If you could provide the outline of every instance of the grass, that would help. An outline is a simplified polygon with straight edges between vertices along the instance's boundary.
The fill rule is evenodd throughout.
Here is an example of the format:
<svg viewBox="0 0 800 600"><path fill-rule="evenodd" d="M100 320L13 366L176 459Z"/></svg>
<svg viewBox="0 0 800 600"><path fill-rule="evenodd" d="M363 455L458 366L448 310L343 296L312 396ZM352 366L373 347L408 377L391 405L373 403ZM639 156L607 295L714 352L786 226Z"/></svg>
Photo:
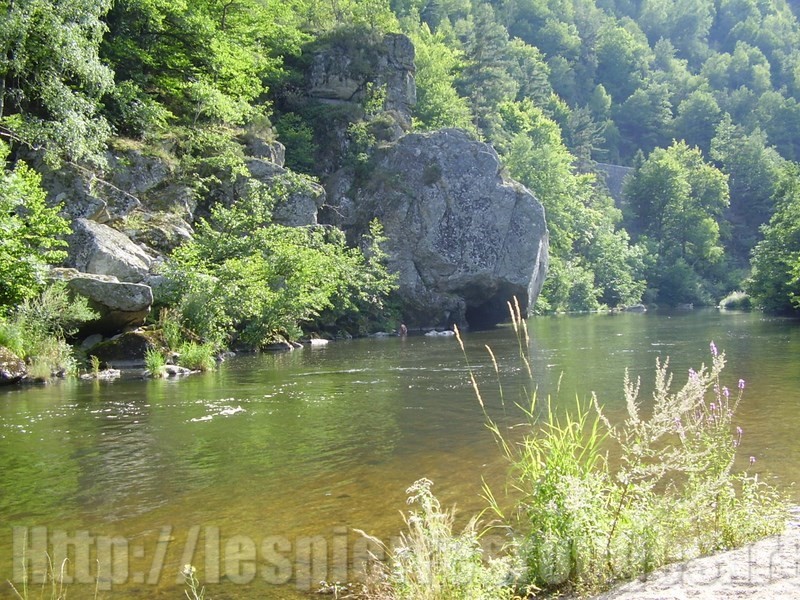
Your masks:
<svg viewBox="0 0 800 600"><path fill-rule="evenodd" d="M509 484L516 507L512 514L505 515L489 489L486 494L497 514L505 519L516 533L517 556L525 565L525 576L518 582L551 592L569 591L583 595L601 591L617 581L647 573L664 564L736 547L783 530L788 516L787 498L746 470L736 470L736 451L744 431L734 423L736 409L743 396L745 384L741 379L732 391L721 381L726 357L710 344L710 364L691 371L684 385L676 386L666 361L656 364L653 398L645 412L639 399L640 383L625 377L623 386L627 417L622 424L611 424L598 399L559 412L549 398L540 418L536 393L529 393L529 405L522 408L528 424L521 439L505 437L499 425L487 416L488 424L510 466ZM523 364L534 384L527 352L530 340L517 304L510 308ZM472 382L482 407L484 403L474 376Z"/></svg>
<svg viewBox="0 0 800 600"><path fill-rule="evenodd" d="M214 345L207 343L201 344L194 342L190 342L183 344L180 348L178 361L179 365L194 370L206 371L214 369L216 365Z"/></svg>
<svg viewBox="0 0 800 600"><path fill-rule="evenodd" d="M75 334L82 323L96 318L97 314L89 308L85 298L71 298L64 282L54 282L44 289L38 297L27 299L17 306L6 316L0 316L0 345L5 346L20 358L29 363L28 374L33 379L46 380L56 375L71 375L77 372L77 361L66 339Z"/></svg>
<svg viewBox="0 0 800 600"><path fill-rule="evenodd" d="M384 547L390 557L388 563L377 563L368 578L361 597L372 599L411 600L474 600L503 600L512 598L512 590L507 586L510 569L509 557L484 563L477 518L472 518L460 533L453 533L454 511L443 509L431 490L432 482L422 478L407 489L408 503L417 507L404 516L407 531L401 534L399 544L389 550L376 538L369 538Z"/></svg>
<svg viewBox="0 0 800 600"><path fill-rule="evenodd" d="M710 343L710 363L690 372L684 384L676 385L667 360L656 363L654 393L646 407L639 399L640 383L624 376L623 391L627 415L623 422L612 425L597 397L567 406L548 397L545 403L538 399L528 351L531 342L517 302L509 306L522 370L528 377L519 407L526 421L510 435L488 415L482 391L471 367L468 373L479 404L510 470L505 498L484 485L484 495L493 511L512 535L503 556L487 561L477 544L481 534L474 518L460 534L453 531L453 512L441 509L428 480L420 480L409 489L409 502L419 507L406 518L406 532L387 560L368 576L363 598L400 600L411 599L434 600L551 597L567 594L586 596L601 592L619 581L645 574L663 565L729 549L783 531L789 515L788 499L735 459L744 432L735 422L736 410L744 395L745 381L726 388L722 379L726 356ZM487 346L496 375L500 400L506 406L498 360ZM465 360L469 363L460 334L456 332Z"/></svg>
<svg viewBox="0 0 800 600"><path fill-rule="evenodd" d="M145 353L144 359L146 368L152 377L157 378L163 377L165 373L166 360L162 352L154 348L148 348Z"/></svg>
<svg viewBox="0 0 800 600"><path fill-rule="evenodd" d="M23 553L22 561L23 571L22 580L18 589L11 581L8 581L15 597L19 600L67 600L67 568L69 559L64 558L60 565L58 573L56 573L51 557L47 554L47 560L48 566L40 588L38 588L38 594L33 591L29 585L30 574L26 557ZM97 599L99 590L99 580L97 578L93 598Z"/></svg>

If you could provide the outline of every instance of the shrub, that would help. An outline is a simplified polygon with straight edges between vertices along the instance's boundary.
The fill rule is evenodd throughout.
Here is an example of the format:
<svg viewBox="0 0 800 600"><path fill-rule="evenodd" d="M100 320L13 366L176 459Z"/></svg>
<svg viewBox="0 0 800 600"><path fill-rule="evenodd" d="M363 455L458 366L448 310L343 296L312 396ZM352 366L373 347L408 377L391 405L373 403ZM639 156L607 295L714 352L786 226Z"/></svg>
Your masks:
<svg viewBox="0 0 800 600"><path fill-rule="evenodd" d="M373 572L366 583L366 598L401 600L480 600L511 599L511 590L507 586L509 567L508 560L494 560L484 564L476 518L471 519L460 534L453 534L454 514L452 510L443 510L438 500L431 491L432 481L422 478L407 489L408 503L417 505L418 509L403 517L408 531L401 534L400 542L390 553L389 563L378 565L378 572Z"/></svg>
<svg viewBox="0 0 800 600"><path fill-rule="evenodd" d="M214 369L216 365L215 356L214 357L215 350L214 346L210 344L200 344L193 342L189 342L180 347L178 365L194 370L206 371Z"/></svg>
<svg viewBox="0 0 800 600"><path fill-rule="evenodd" d="M382 234L378 224L373 224L369 235L364 236L365 249L349 248L341 230L327 227L286 227L269 223L272 201L284 198L292 189L289 181L285 189L265 190L249 195L230 207L215 205L209 220L201 220L192 241L176 249L163 267L169 283L160 288L159 302L176 308L190 339L199 339L219 347L237 339L242 345L258 348L275 341L300 337L302 326L324 319L323 324L333 327L356 316L374 317L384 312L384 300L394 285L394 279L385 268L385 257L379 247Z"/></svg>
<svg viewBox="0 0 800 600"><path fill-rule="evenodd" d="M742 291L733 291L720 301L719 306L720 308L730 310L751 310L753 307L752 299L749 295Z"/></svg>
<svg viewBox="0 0 800 600"><path fill-rule="evenodd" d="M96 317L96 313L89 308L86 299L81 297L70 298L65 282L54 282L43 290L38 297L24 300L7 318L0 318L0 344L7 347L21 358L28 360L31 364L29 372L33 378L46 379L55 374L73 374L77 368L77 362L72 349L65 339L75 334L80 324Z"/></svg>
<svg viewBox="0 0 800 600"><path fill-rule="evenodd" d="M616 580L644 574L668 562L683 560L730 548L782 531L788 514L786 497L747 470L735 471L736 452L743 433L733 420L746 383L740 379L733 393L721 381L726 358L711 344L711 364L691 371L685 384L676 390L666 361L657 364L653 398L647 419L642 414L638 383L625 376L624 391L628 416L622 425L611 425L597 399L560 414L549 401L541 424L537 419L539 408L534 394L525 413L529 424L521 440L506 439L495 421L488 422L511 466L511 482L518 508L511 524L518 533L518 551L527 571L523 582L543 589L571 589L580 593L595 592ZM517 304L511 314L524 366L532 378L527 352L530 341ZM479 402L484 404L474 375L472 380ZM496 501L492 506L502 515Z"/></svg>
<svg viewBox="0 0 800 600"><path fill-rule="evenodd" d="M148 348L145 353L144 359L146 368L152 377L159 378L163 376L166 363L164 355L158 350L154 348Z"/></svg>
<svg viewBox="0 0 800 600"><path fill-rule="evenodd" d="M0 311L5 306L12 306L23 300L33 298L44 288L47 265L60 263L66 256L66 242L59 238L70 232L69 223L59 215L59 207L47 207L45 192L41 186L41 176L20 160L12 170L4 169L0 174L0 230L3 236L0 240ZM0 160L5 166L10 150L9 146L0 140Z"/></svg>

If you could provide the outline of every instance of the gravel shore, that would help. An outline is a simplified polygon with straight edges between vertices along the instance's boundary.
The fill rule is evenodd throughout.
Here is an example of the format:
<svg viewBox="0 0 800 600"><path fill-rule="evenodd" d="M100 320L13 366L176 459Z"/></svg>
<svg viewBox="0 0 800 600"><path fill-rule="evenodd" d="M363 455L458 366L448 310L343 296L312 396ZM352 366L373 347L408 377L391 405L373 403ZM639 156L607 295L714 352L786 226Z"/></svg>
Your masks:
<svg viewBox="0 0 800 600"><path fill-rule="evenodd" d="M769 600L800 599L800 523L794 522L788 526L784 534L771 537L738 549L664 567L644 577L621 585L599 596L594 600L674 600L693 599L710 600L733 599L750 599Z"/></svg>

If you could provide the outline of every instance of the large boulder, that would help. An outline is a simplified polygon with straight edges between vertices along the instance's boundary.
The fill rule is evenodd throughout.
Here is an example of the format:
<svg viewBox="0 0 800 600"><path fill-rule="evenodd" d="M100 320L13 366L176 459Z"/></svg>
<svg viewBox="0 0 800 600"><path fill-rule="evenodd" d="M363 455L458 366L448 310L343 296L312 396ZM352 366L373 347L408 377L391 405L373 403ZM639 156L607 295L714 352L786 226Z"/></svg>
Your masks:
<svg viewBox="0 0 800 600"><path fill-rule="evenodd" d="M0 386L19 382L27 376L27 370L25 362L4 346L0 346Z"/></svg>
<svg viewBox="0 0 800 600"><path fill-rule="evenodd" d="M122 281L137 283L143 281L148 275L152 259L127 236L114 228L86 219L80 218L74 220L72 224L73 233L68 238L69 247L66 265L83 272L114 277Z"/></svg>
<svg viewBox="0 0 800 600"><path fill-rule="evenodd" d="M146 351L158 348L160 344L153 334L142 330L126 332L95 345L90 349L89 354L98 358L101 364L110 366L112 368L128 368L144 366Z"/></svg>
<svg viewBox="0 0 800 600"><path fill-rule="evenodd" d="M52 278L66 280L70 291L86 298L90 306L99 313L99 318L84 325L81 332L86 335L97 333L109 335L141 326L149 313L153 302L153 295L151 287L142 283L121 282L113 277L78 272L74 269L51 269Z"/></svg>
<svg viewBox="0 0 800 600"><path fill-rule="evenodd" d="M372 218L378 218L384 227L390 268L399 275L399 292L404 304L404 316L410 326L489 325L502 321L508 316L507 302L516 296L524 312L535 302L543 283L547 265L548 238L543 207L530 191L520 184L505 177L497 154L491 146L473 140L462 130L448 129L429 133L407 135L394 144L378 151L374 158L374 169L347 193L340 181L329 192L335 220L352 234L363 234Z"/></svg>

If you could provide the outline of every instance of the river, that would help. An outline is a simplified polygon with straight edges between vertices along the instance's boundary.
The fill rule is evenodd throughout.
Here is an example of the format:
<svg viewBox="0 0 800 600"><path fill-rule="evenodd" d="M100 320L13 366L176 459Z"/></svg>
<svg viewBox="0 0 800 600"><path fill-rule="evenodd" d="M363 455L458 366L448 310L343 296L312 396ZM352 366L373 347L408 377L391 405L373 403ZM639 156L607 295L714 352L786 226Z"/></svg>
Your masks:
<svg viewBox="0 0 800 600"><path fill-rule="evenodd" d="M181 598L180 566L193 563L211 598L301 598L321 580L348 579L347 562L364 554L364 539L354 528L388 540L401 529L407 487L422 476L431 479L439 499L466 517L486 507L480 491L484 481L501 494L506 469L468 378L470 366L481 385L487 412L505 428L523 420L514 402L525 401L518 345L510 326L464 334L469 367L454 338L417 336L351 340L287 353L240 356L226 362L217 371L180 380L68 381L0 392L0 580L20 581L23 556L35 572L44 553L69 555L69 598L106 598ZM657 359L669 358L677 382L709 359L712 340L728 359L723 383L735 390L740 377L747 384L736 422L745 430L741 450L745 461L754 456L757 471L800 501L800 491L789 486L800 478L797 410L800 405L800 323L749 313L704 310L687 312L543 317L529 319L530 351L537 395L571 403L595 392L613 420L623 417L623 372L642 378L645 404ZM491 346L501 367L502 399L485 345ZM9 586L0 584L0 598L13 597Z"/></svg>

